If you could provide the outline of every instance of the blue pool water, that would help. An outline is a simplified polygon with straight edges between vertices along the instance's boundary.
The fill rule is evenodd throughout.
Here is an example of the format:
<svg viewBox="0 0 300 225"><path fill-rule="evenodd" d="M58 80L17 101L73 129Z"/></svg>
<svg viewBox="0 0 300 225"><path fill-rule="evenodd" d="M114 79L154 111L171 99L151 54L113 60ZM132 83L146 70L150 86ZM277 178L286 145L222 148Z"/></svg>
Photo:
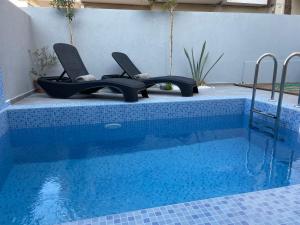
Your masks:
<svg viewBox="0 0 300 225"><path fill-rule="evenodd" d="M33 224L46 225L139 209L227 195L260 190L300 183L300 152L298 134L288 131L282 131L283 141L274 142L271 137L256 131L247 129L247 118L240 116L217 117L145 121L123 123L118 129L110 129L103 125L14 130L0 139L0 225L16 224L21 225Z"/></svg>

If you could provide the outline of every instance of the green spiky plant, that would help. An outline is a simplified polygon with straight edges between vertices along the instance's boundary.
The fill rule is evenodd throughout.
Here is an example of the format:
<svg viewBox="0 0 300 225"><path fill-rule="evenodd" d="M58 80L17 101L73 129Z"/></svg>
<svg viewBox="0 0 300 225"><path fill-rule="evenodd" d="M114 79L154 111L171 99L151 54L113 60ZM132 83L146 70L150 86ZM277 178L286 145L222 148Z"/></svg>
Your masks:
<svg viewBox="0 0 300 225"><path fill-rule="evenodd" d="M174 18L175 10L177 6L177 0L166 0L162 5L162 7L161 8L169 13L170 28L169 37L169 61L170 65L169 70L169 74L171 77L173 70L173 40L174 22ZM166 90L172 90L172 84L168 83L167 83L165 87ZM148 0L148 1L152 7L153 4L160 2L157 0Z"/></svg>
<svg viewBox="0 0 300 225"><path fill-rule="evenodd" d="M51 6L56 8L61 11L63 11L68 21L68 26L70 38L70 44L74 45L74 41L72 27L72 22L74 18L75 14L74 13L75 4L75 0L52 0L50 3Z"/></svg>
<svg viewBox="0 0 300 225"><path fill-rule="evenodd" d="M198 86L204 85L205 84L205 80L211 71L221 59L223 57L224 53L221 54L213 64L209 68L206 72L204 72L205 66L206 68L207 61L209 57L209 52L206 52L206 46L207 42L205 41L202 46L201 54L200 55L198 60L195 59L193 47L191 50L191 51L190 55L187 50L184 47L184 51L189 63L189 64L193 79L196 81Z"/></svg>

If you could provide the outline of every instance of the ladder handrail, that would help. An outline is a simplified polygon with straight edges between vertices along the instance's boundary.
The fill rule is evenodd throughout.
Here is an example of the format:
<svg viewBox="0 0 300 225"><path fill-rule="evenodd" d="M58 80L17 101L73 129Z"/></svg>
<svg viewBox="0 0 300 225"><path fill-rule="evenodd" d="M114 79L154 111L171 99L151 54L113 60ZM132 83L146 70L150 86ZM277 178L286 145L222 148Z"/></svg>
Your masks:
<svg viewBox="0 0 300 225"><path fill-rule="evenodd" d="M256 94L258 78L259 71L260 67L260 62L261 64L262 60L268 57L272 58L274 62L273 73L272 85L271 100L274 100L275 90L275 85L277 76L277 72L278 62L275 55L271 53L266 53L259 57L259 58L256 63L254 80L253 85L252 98L250 112L250 116L249 125L252 126L253 116L253 111L255 103Z"/></svg>
<svg viewBox="0 0 300 225"><path fill-rule="evenodd" d="M300 57L300 52L294 52L288 56L284 62L283 66L282 75L280 86L279 97L278 103L276 116L277 118L275 126L275 130L276 128L278 131L279 126L279 122L281 114L282 103L283 101L284 87L286 79L288 66L291 59L297 56L298 57ZM298 102L300 102L300 95L299 93Z"/></svg>
<svg viewBox="0 0 300 225"><path fill-rule="evenodd" d="M270 116L270 115L275 119L274 128L274 136L276 140L278 137L279 126L282 108L283 99L284 93L284 88L286 80L289 63L294 57L300 57L300 52L294 52L289 55L285 60L283 65L282 74L280 85L279 95L276 113L276 115L266 113L266 112L261 111L254 108L255 104L256 92L256 88L258 79L259 67L262 60L267 57L271 57L274 61L273 79L272 84L272 89L271 100L274 100L275 89L275 85L277 73L277 67L278 63L276 57L271 53L267 53L263 55L257 60L256 64L254 80L253 86L252 99L251 105L250 112L249 126L252 127L253 120L253 116L254 112L257 113L262 114L266 116ZM298 104L296 107L300 107L300 91L299 89Z"/></svg>

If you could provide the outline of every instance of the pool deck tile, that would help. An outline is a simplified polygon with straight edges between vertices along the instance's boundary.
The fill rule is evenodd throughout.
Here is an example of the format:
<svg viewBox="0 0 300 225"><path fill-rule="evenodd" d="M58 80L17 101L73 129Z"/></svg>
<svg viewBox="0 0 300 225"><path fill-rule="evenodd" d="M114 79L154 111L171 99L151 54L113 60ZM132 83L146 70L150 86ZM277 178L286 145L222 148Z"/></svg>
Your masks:
<svg viewBox="0 0 300 225"><path fill-rule="evenodd" d="M8 107L10 109L36 108L53 107L61 107L80 106L115 105L120 105L152 103L171 102L182 102L202 100L220 99L224 99L251 98L252 93L252 89L240 87L232 85L217 85L213 88L207 89L199 89L199 94L195 95L192 97L181 97L179 92L175 92L171 94L162 94L157 91L150 91L149 96L151 98L140 98L138 102L134 103L130 103L124 102L122 96L117 94L102 93L88 96L76 96L70 99L58 99L50 98L45 94L34 94ZM299 108L294 107L297 102L297 96L284 94L283 106L289 108L296 110L300 112ZM258 90L257 93L257 101L267 102L270 104L275 105L278 103L269 101L270 96L270 92ZM278 93L276 93L275 98L278 99Z"/></svg>
<svg viewBox="0 0 300 225"><path fill-rule="evenodd" d="M110 215L90 219L64 223L63 225L151 225L163 225L167 224L178 225L187 225L191 224L204 225L300 225L300 185L294 185L286 187L229 196L196 201L140 210L125 213Z"/></svg>

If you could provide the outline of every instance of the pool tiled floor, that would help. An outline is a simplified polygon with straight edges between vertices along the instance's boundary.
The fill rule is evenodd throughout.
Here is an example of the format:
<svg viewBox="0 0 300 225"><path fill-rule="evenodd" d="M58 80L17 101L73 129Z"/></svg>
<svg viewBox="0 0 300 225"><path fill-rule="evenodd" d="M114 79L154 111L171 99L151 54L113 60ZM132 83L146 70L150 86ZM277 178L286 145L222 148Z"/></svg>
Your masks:
<svg viewBox="0 0 300 225"><path fill-rule="evenodd" d="M249 193L229 196L196 201L141 210L119 214L111 215L95 218L73 222L64 223L63 225L152 225L163 225L167 224L178 225L188 225L192 224L203 225L300 225L300 184L291 186L263 191Z"/></svg>

